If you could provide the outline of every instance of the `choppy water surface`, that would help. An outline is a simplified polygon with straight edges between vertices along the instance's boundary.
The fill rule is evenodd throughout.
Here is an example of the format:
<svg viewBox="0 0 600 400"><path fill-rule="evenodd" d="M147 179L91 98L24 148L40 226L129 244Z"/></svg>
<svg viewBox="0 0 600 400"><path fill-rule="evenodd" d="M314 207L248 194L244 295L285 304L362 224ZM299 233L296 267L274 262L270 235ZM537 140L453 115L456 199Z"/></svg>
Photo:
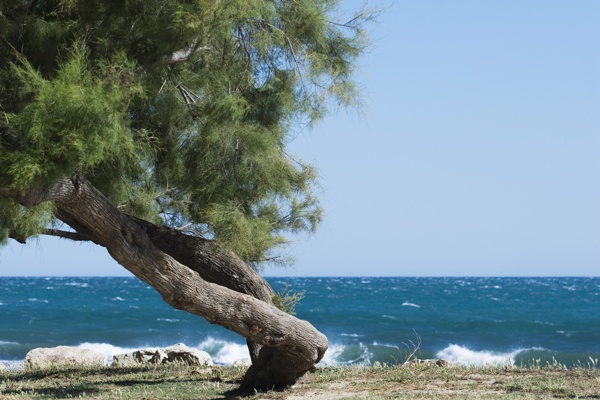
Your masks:
<svg viewBox="0 0 600 400"><path fill-rule="evenodd" d="M554 359L569 366L588 363L591 359L600 359L600 278L270 278L270 282L278 292L287 284L294 291L306 291L305 297L297 307L297 316L309 321L328 336L331 347L322 363L331 364L372 363L376 361L390 363L403 361L407 352L420 343L419 358L443 358L456 363L482 365L488 363L524 365L537 358L545 362ZM0 278L0 359L15 365L33 348L68 345L91 348L104 352L109 360L115 354L143 347L160 347L180 342L208 351L217 363L228 364L247 356L243 338L188 313L171 309L153 289L135 278Z"/></svg>

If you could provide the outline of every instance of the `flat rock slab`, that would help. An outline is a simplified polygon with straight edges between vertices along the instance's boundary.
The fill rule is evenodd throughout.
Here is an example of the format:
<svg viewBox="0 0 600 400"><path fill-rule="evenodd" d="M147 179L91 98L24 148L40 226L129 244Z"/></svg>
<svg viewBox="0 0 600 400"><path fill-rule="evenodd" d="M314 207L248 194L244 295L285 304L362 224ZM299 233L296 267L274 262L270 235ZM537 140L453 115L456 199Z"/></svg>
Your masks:
<svg viewBox="0 0 600 400"><path fill-rule="evenodd" d="M200 366L209 366L214 365L211 356L206 352L196 349L192 349L181 343L175 345L159 349L143 349L128 353L114 356L112 366L117 367L127 367L139 365L178 364Z"/></svg>
<svg viewBox="0 0 600 400"><path fill-rule="evenodd" d="M24 361L24 369L72 368L73 367L102 367L106 366L106 358L104 354L92 350L66 346L60 346L52 348L36 348L28 352Z"/></svg>

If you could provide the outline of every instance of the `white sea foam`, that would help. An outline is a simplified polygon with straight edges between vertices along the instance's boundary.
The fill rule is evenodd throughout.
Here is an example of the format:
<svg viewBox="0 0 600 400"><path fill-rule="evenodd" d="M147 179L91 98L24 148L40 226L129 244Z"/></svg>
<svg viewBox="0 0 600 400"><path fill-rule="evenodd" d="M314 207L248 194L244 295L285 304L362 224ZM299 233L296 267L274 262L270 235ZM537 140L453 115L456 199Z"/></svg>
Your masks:
<svg viewBox="0 0 600 400"><path fill-rule="evenodd" d="M323 358L319 363L319 365L324 366L335 366L343 364L336 359L343 353L345 346L337 344L330 344Z"/></svg>
<svg viewBox="0 0 600 400"><path fill-rule="evenodd" d="M349 337L357 338L360 337L364 337L364 335L362 335L354 333L349 334L345 333L341 333L340 336Z"/></svg>
<svg viewBox="0 0 600 400"><path fill-rule="evenodd" d="M65 283L65 286L72 286L85 288L89 286L88 283L72 282L69 282Z"/></svg>
<svg viewBox="0 0 600 400"><path fill-rule="evenodd" d="M250 357L248 349L246 345L237 343L220 340L210 337L197 346L198 349L208 352L212 356L213 360L216 364L231 365L238 360Z"/></svg>
<svg viewBox="0 0 600 400"><path fill-rule="evenodd" d="M16 345L20 344L18 342L6 341L1 341L0 339L0 345Z"/></svg>
<svg viewBox="0 0 600 400"><path fill-rule="evenodd" d="M126 300L118 296L117 297L111 298L111 300L116 301L122 301Z"/></svg>
<svg viewBox="0 0 600 400"><path fill-rule="evenodd" d="M476 351L454 344L450 345L436 354L438 358L446 360L453 364L457 364L461 365L470 366L501 365L513 365L515 357L527 349L520 349L505 353L488 351Z"/></svg>
<svg viewBox="0 0 600 400"><path fill-rule="evenodd" d="M403 304L402 302L402 306L406 307L410 307L421 308L421 306L417 304L408 302L404 302Z"/></svg>
<svg viewBox="0 0 600 400"><path fill-rule="evenodd" d="M49 303L48 302L48 300L35 298L29 298L28 301L33 302Z"/></svg>
<svg viewBox="0 0 600 400"><path fill-rule="evenodd" d="M170 322L178 322L181 320L177 319L161 318L157 318L157 321Z"/></svg>
<svg viewBox="0 0 600 400"><path fill-rule="evenodd" d="M386 347L391 348L398 349L398 346L396 345L390 344L380 343L376 341L375 340L372 344L373 346Z"/></svg>
<svg viewBox="0 0 600 400"><path fill-rule="evenodd" d="M330 344L323 358L319 363L319 366L339 366L355 364L368 364L373 357L373 355L370 351L368 346L362 343L357 343L359 344L349 346L338 344Z"/></svg>

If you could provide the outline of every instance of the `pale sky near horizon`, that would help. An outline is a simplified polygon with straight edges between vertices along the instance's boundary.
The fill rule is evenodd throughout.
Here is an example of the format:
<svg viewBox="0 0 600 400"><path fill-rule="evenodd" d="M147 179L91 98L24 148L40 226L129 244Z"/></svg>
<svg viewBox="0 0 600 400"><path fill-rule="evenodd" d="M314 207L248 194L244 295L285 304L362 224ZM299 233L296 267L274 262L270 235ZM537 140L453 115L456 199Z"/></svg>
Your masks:
<svg viewBox="0 0 600 400"><path fill-rule="evenodd" d="M369 29L373 45L361 61L356 77L363 91L364 114L342 111L333 114L309 132L301 132L291 146L293 154L319 167L325 219L315 236L298 236L288 250L298 259L292 269L265 269L266 276L600 276L600 2L595 0L370 1L369 5L386 9ZM129 275L100 248L44 238L23 247L14 241L0 251L0 276L46 276ZM341 0L343 8L359 7L361 2Z"/></svg>

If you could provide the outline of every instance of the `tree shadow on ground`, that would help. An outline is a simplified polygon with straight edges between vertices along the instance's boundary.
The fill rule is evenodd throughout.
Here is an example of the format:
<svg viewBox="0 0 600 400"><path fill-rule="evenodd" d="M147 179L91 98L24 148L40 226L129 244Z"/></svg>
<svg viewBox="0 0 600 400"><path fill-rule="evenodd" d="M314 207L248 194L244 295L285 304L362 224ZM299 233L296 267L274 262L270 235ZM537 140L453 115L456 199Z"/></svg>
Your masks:
<svg viewBox="0 0 600 400"><path fill-rule="evenodd" d="M47 396L51 398L71 398L84 397L101 393L104 391L96 387L96 385L71 385L73 386L50 388L30 388L6 389L1 392L2 395L16 395L21 396L34 395L32 394Z"/></svg>
<svg viewBox="0 0 600 400"><path fill-rule="evenodd" d="M214 394L202 398L231 399L243 399L255 396L256 391L239 390L240 380L234 377L222 376L218 370L213 374L198 374L198 370L171 370L151 369L143 368L126 368L86 369L68 368L48 370L39 370L21 371L17 373L7 373L8 382L12 382L16 385L5 387L0 390L0 399L4 396L38 396L51 399L102 396L114 391L122 389L129 391L130 387L135 391L135 386L154 386L167 384L196 383L201 384L210 382L222 384L221 389L216 389Z"/></svg>
<svg viewBox="0 0 600 400"><path fill-rule="evenodd" d="M114 368L92 369L73 368L51 369L40 369L25 371L21 371L17 374L10 374L10 380L16 382L23 381L58 378L62 378L70 376L84 377L96 375L111 376L121 376L125 374L134 374L148 371L148 368L138 367L134 367L130 368Z"/></svg>
<svg viewBox="0 0 600 400"><path fill-rule="evenodd" d="M280 389L265 391L259 391L252 389L236 388L224 392L222 397L218 397L212 400L230 400L250 398L255 398L257 394L269 394L268 398L273 399L280 398L280 394L284 398L285 389ZM235 384L239 384L239 382L231 382Z"/></svg>

